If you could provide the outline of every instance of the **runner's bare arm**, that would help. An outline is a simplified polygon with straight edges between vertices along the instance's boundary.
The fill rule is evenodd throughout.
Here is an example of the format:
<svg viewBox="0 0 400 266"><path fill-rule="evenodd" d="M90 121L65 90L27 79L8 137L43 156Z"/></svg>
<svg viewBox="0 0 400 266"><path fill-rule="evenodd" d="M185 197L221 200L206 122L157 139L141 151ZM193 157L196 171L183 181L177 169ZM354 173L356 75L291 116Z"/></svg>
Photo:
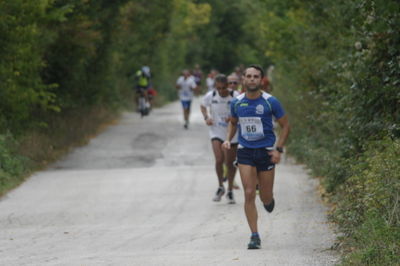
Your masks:
<svg viewBox="0 0 400 266"><path fill-rule="evenodd" d="M279 135L278 141L276 147L279 148L283 148L284 145L288 137L290 130L290 126L289 124L287 115L284 115L284 116L276 120L280 126L281 127L281 131ZM271 161L274 163L278 163L280 162L281 152L277 151L279 150L275 150L268 153L273 157L271 157Z"/></svg>
<svg viewBox="0 0 400 266"><path fill-rule="evenodd" d="M237 128L238 118L232 117L231 117L229 122L228 127L227 139L224 141L223 146L226 149L230 149L231 144L230 143L230 142L234 136L236 132Z"/></svg>
<svg viewBox="0 0 400 266"><path fill-rule="evenodd" d="M207 125L212 125L213 123L212 119L209 117L207 108L205 106L201 105L200 104L200 109L203 115L205 121Z"/></svg>
<svg viewBox="0 0 400 266"><path fill-rule="evenodd" d="M276 120L280 126L281 127L281 131L279 135L278 141L276 146L279 147L283 147L286 142L287 139L290 131L290 127L287 115L284 115L284 116Z"/></svg>

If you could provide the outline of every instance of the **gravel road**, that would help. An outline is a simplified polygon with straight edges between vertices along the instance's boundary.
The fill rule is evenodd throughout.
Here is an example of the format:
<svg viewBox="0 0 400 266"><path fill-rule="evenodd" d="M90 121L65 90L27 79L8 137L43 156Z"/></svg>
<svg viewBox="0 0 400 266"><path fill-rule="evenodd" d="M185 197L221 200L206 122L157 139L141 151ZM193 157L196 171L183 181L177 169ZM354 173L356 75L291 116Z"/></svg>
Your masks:
<svg viewBox="0 0 400 266"><path fill-rule="evenodd" d="M275 189L276 207L272 214L265 213L259 200L259 225L262 242L262 250L246 250L250 234L243 210L243 190L235 190L237 203L229 206L225 198L217 204L211 199L218 186L213 167L213 157L206 127L199 110L199 99L195 99L189 130L183 130L180 104L176 102L156 110L149 116L142 119L135 113L125 113L119 121L91 140L88 145L76 149L46 170L35 174L19 187L0 199L0 265L198 265L334 265L338 260L338 255L330 250L336 237L326 218L326 209L320 201L316 192L317 180L310 178L302 167L285 160L277 167Z"/></svg>

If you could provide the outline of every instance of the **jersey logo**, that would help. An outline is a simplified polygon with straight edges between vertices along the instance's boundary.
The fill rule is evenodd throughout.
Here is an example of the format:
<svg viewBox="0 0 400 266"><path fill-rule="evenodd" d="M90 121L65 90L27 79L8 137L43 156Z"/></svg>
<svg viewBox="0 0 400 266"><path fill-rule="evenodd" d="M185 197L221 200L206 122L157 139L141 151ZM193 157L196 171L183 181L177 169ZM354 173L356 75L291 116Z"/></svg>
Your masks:
<svg viewBox="0 0 400 266"><path fill-rule="evenodd" d="M240 106L248 106L248 103L241 103Z"/></svg>
<svg viewBox="0 0 400 266"><path fill-rule="evenodd" d="M257 104L256 110L256 114L263 114L264 112L264 106L260 104L258 106Z"/></svg>

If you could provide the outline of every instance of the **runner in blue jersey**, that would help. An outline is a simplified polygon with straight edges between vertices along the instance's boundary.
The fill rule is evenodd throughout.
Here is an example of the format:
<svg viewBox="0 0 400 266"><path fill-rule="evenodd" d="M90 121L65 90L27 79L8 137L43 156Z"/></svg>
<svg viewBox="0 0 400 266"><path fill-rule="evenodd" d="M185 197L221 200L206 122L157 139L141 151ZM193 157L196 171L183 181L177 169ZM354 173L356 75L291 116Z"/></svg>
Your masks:
<svg viewBox="0 0 400 266"><path fill-rule="evenodd" d="M243 77L243 86L247 89L245 93L238 96L231 103L231 117L228 129L227 140L223 143L223 147L227 149L231 148L230 140L232 140L238 126L239 129L239 146L237 152L237 160L244 190L245 196L245 212L250 229L252 234L248 246L249 249L258 249L262 246L258 231L257 222L258 216L255 202L256 196L256 185L259 184L260 194L260 198L268 212L272 212L275 205L275 201L273 195L273 189L275 169L275 164L279 163L284 144L289 134L289 124L287 116L280 103L276 98L269 94L261 91L262 83L264 72L262 68L256 65L251 65L244 70ZM276 118L277 123L281 126L281 130L277 143L273 128L272 118Z"/></svg>

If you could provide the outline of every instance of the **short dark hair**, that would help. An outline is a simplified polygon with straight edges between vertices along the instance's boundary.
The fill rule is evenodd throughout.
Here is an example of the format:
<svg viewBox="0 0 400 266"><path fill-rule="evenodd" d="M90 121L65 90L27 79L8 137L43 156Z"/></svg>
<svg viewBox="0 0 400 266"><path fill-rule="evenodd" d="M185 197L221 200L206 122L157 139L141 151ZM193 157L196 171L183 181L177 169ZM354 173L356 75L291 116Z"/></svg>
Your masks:
<svg viewBox="0 0 400 266"><path fill-rule="evenodd" d="M262 79L264 76L264 72L263 68L259 65L255 64L253 64L249 65L249 66L245 68L243 75L245 75L247 69L252 68L254 68L260 71L261 77Z"/></svg>
<svg viewBox="0 0 400 266"><path fill-rule="evenodd" d="M215 81L215 82L219 82L222 83L227 84L228 82L226 75L222 74L218 74L217 76L216 74Z"/></svg>

